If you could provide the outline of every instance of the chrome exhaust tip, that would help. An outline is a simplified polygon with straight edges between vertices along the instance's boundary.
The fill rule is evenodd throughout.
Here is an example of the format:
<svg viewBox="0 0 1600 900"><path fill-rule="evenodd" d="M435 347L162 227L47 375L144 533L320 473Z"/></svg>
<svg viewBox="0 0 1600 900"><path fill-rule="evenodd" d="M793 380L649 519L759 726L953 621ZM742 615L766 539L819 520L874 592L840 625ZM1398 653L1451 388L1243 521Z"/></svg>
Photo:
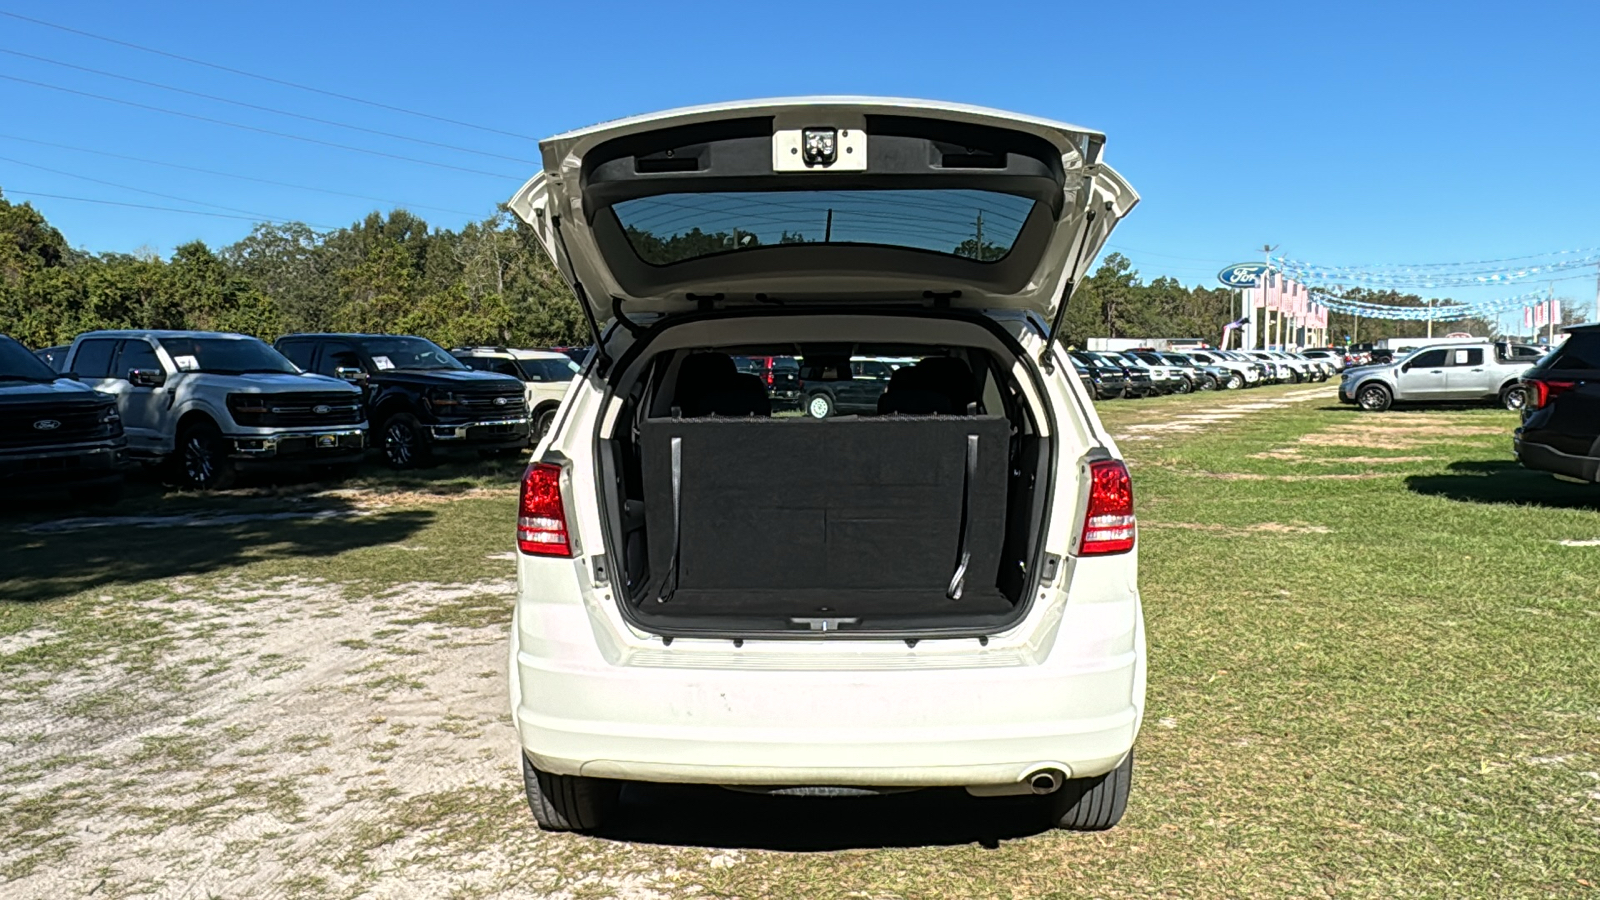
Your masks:
<svg viewBox="0 0 1600 900"><path fill-rule="evenodd" d="M1061 787L1065 779L1061 772L1053 769L1048 769L1034 773L1029 779L1029 785L1032 792L1037 795L1045 795L1053 793Z"/></svg>

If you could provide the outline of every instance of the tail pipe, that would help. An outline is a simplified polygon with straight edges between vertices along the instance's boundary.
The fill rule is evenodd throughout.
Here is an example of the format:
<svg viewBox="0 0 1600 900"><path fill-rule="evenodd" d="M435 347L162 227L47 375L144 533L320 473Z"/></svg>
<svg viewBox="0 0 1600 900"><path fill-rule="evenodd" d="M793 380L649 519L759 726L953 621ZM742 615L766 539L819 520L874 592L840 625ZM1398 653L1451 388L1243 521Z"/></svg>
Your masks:
<svg viewBox="0 0 1600 900"><path fill-rule="evenodd" d="M1051 794L1058 790L1064 782L1065 778L1061 771L1054 769L1046 769L1033 773L1029 778L1029 786L1032 792L1037 795L1044 795Z"/></svg>

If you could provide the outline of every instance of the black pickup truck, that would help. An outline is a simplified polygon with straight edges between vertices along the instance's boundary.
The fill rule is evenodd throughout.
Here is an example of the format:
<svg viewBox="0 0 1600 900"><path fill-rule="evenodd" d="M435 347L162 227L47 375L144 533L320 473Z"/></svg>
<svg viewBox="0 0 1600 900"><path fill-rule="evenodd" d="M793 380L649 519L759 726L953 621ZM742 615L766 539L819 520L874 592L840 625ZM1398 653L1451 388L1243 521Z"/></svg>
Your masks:
<svg viewBox="0 0 1600 900"><path fill-rule="evenodd" d="M295 334L280 338L274 346L303 370L341 378L363 387L372 444L381 446L385 459L393 468L413 468L426 464L435 452L455 448L476 450L486 456L526 450L530 426L522 382L507 375L470 369L437 344L419 337L370 334Z"/></svg>
<svg viewBox="0 0 1600 900"><path fill-rule="evenodd" d="M49 367L16 340L0 334L0 493L17 494L56 489L70 491L76 499L112 503L121 493L126 456L126 440L115 399Z"/></svg>

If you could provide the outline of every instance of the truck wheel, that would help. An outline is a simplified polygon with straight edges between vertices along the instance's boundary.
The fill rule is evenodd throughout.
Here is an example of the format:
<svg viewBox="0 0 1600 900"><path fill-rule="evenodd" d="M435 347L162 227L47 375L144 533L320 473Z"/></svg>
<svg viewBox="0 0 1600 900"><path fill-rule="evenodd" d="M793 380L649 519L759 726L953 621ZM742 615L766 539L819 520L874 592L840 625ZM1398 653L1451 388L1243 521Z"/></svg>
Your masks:
<svg viewBox="0 0 1600 900"><path fill-rule="evenodd" d="M1389 409L1392 404L1392 394L1388 388L1381 384L1370 384L1360 387L1357 394L1357 402L1361 409L1371 412L1381 412Z"/></svg>
<svg viewBox="0 0 1600 900"><path fill-rule="evenodd" d="M1175 392L1179 394L1190 394L1194 389L1193 383L1186 378L1179 377L1174 388Z"/></svg>
<svg viewBox="0 0 1600 900"><path fill-rule="evenodd" d="M1228 378L1226 385L1228 389L1242 389L1245 385L1245 378L1241 373L1235 372Z"/></svg>
<svg viewBox="0 0 1600 900"><path fill-rule="evenodd" d="M553 423L558 410L553 408L539 413L535 420L530 443L536 444L545 437Z"/></svg>
<svg viewBox="0 0 1600 900"><path fill-rule="evenodd" d="M386 420L382 430L384 456L387 463L394 469L412 469L423 465L430 454L425 432L416 418L408 413L397 413Z"/></svg>
<svg viewBox="0 0 1600 900"><path fill-rule="evenodd" d="M1513 384L1505 387L1501 390L1499 397L1500 404L1505 410L1520 411L1527 405L1527 392L1520 384Z"/></svg>
<svg viewBox="0 0 1600 900"><path fill-rule="evenodd" d="M1067 780L1054 794L1049 794L1051 823L1056 827L1076 831L1100 831L1110 829L1120 821L1126 809L1130 793L1133 767L1133 755L1132 750L1113 771L1097 777Z"/></svg>
<svg viewBox="0 0 1600 900"><path fill-rule="evenodd" d="M807 399L806 411L809 416L816 419L826 419L834 413L834 404L831 398L825 394L816 394Z"/></svg>
<svg viewBox="0 0 1600 900"><path fill-rule="evenodd" d="M620 797L621 782L586 777L558 775L544 772L534 767L525 754L521 754L526 797L537 824L543 830L591 833L602 828L615 813Z"/></svg>
<svg viewBox="0 0 1600 900"><path fill-rule="evenodd" d="M178 443L178 472L183 486L201 490L221 490L231 486L237 476L233 461L229 458L227 443L218 429L210 423L202 422L191 426L180 437Z"/></svg>

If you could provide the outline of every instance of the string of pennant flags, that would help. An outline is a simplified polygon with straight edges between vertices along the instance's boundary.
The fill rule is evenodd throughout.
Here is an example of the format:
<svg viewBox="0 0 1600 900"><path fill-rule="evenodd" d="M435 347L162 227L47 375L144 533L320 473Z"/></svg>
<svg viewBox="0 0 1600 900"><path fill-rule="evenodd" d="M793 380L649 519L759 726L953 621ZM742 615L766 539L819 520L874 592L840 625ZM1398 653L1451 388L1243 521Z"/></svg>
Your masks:
<svg viewBox="0 0 1600 900"><path fill-rule="evenodd" d="M1455 263L1399 264L1359 266L1325 266L1283 256L1271 258L1273 268L1302 283L1322 287L1356 284L1378 288L1434 288L1467 287L1513 283L1530 279L1545 278L1573 270L1600 265L1600 247L1548 252L1536 256Z"/></svg>
<svg viewBox="0 0 1600 900"><path fill-rule="evenodd" d="M1319 288L1306 285L1282 273L1268 272L1262 275L1260 286L1244 288L1247 307L1283 316L1295 328L1327 329L1329 311L1388 320L1419 321L1430 320L1444 322L1471 319L1490 319L1521 309L1528 328L1560 323L1560 303L1541 291L1483 301L1451 302L1428 306L1402 306L1344 299Z"/></svg>

